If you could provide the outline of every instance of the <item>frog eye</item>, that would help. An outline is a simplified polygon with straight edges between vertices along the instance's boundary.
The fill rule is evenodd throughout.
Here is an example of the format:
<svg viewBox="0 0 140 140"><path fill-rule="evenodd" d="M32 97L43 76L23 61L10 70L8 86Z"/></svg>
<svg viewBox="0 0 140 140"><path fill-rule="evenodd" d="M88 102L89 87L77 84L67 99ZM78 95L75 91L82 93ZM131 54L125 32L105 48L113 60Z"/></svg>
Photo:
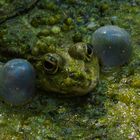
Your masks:
<svg viewBox="0 0 140 140"><path fill-rule="evenodd" d="M58 61L54 56L48 55L45 59L43 64L44 66L44 68L46 71L47 72L50 74L55 74L58 70Z"/></svg>
<svg viewBox="0 0 140 140"><path fill-rule="evenodd" d="M54 63L50 61L44 61L44 67L47 72L52 74L56 73L57 69L58 69L57 64Z"/></svg>
<svg viewBox="0 0 140 140"><path fill-rule="evenodd" d="M85 46L86 50L86 56L89 58L91 58L93 54L93 50L91 45L89 44L88 44Z"/></svg>
<svg viewBox="0 0 140 140"><path fill-rule="evenodd" d="M92 45L83 43L78 42L80 43L77 43L70 47L68 51L71 57L74 57L72 58L83 60L90 61L91 56L92 58L93 52Z"/></svg>

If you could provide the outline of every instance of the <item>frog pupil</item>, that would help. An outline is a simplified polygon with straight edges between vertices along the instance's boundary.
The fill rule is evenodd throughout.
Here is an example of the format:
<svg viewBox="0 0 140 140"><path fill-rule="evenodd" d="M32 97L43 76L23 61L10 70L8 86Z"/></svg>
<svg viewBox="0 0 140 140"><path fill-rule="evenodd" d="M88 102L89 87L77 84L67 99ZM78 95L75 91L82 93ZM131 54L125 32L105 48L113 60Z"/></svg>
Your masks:
<svg viewBox="0 0 140 140"><path fill-rule="evenodd" d="M92 50L91 46L87 45L87 51L88 55L91 55L92 54Z"/></svg>
<svg viewBox="0 0 140 140"><path fill-rule="evenodd" d="M47 61L45 61L44 64L45 69L47 70L51 70L55 67L54 66L51 62Z"/></svg>

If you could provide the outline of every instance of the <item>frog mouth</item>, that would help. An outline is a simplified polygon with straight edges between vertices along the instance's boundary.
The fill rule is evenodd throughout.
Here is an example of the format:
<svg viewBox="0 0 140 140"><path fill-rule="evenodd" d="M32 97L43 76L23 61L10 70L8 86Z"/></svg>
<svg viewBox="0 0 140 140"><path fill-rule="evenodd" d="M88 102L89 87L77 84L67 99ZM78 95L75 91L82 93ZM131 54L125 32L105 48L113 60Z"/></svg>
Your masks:
<svg viewBox="0 0 140 140"><path fill-rule="evenodd" d="M77 84L69 85L65 87L62 87L60 90L62 95L63 94L64 94L68 96L72 96L76 95L81 96L86 94L92 91L95 87L97 83L97 79L96 80L92 80L91 82L89 79L86 83L85 81L84 84L79 84L81 83Z"/></svg>
<svg viewBox="0 0 140 140"><path fill-rule="evenodd" d="M95 87L97 83L97 80L92 80L94 81L89 81L83 86L75 86L72 88L73 92L75 92L83 94L83 95L88 93L92 91Z"/></svg>

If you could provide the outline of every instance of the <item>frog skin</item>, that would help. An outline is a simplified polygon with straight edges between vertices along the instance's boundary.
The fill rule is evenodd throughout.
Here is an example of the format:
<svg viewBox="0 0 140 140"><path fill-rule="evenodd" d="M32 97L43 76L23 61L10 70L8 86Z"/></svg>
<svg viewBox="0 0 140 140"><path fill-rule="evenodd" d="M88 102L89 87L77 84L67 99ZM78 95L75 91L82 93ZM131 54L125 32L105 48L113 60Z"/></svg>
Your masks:
<svg viewBox="0 0 140 140"><path fill-rule="evenodd" d="M0 19L0 24L4 23L5 21L15 17L23 14L27 12L31 9L37 4L39 0L33 0L29 1L29 2L25 0L21 1L17 1L15 0L10 2L3 0L0 4L1 4L2 2L2 6L0 5L0 12L1 10Z"/></svg>
<svg viewBox="0 0 140 140"><path fill-rule="evenodd" d="M99 77L99 69L98 60L93 51L91 46L86 42L82 41L72 42L71 31L68 33L59 33L55 32L57 28L53 28L54 26L44 23L44 17L48 13L38 9L33 5L38 1L31 1L30 6L27 7L23 6L20 7L24 8L20 11L16 11L14 10L9 12L2 18L0 26L0 57L1 61L6 63L9 60L16 58L22 58L28 60L34 67L36 71L37 78L36 87L47 92L53 92L64 95L69 96L77 96L84 95L88 93L94 89L97 84ZM50 34L46 33L46 29L50 30ZM29 12L24 13L28 8ZM31 7L35 7L33 10L29 10L33 8ZM36 20L38 17L42 19Z"/></svg>
<svg viewBox="0 0 140 140"><path fill-rule="evenodd" d="M93 54L92 49L90 46L84 43L77 43L72 46L68 47L64 46L53 48L46 53L37 60L34 66L38 72L38 77L39 85L41 85L41 87L47 91L59 93L64 94L68 96L78 95L78 96L86 94L95 88L99 78L99 68L98 61L97 57Z"/></svg>
<svg viewBox="0 0 140 140"><path fill-rule="evenodd" d="M77 12L72 14L72 10L70 6L67 2L55 1L50 2L45 0L25 0L21 1L13 0L12 2L3 0L6 2L1 4L0 5L0 10L3 13L0 17L0 59L2 62L6 62L11 59L16 58L22 58L27 60L32 63L32 64L36 70L37 76L37 87L44 90L48 92L54 92L69 96L80 95L86 94L94 89L97 84L99 77L99 67L97 57L95 56L95 52L97 54L100 64L104 66L121 66L129 62L132 52L131 44L131 40L129 34L124 30L118 27L114 26L107 26L100 28L94 32L90 32L85 28L86 22L84 15L81 21L77 16L81 16L81 10L77 8ZM89 9L90 4L85 7ZM84 4L80 1L81 6ZM88 4L88 1L83 3ZM92 46L88 44L91 42ZM83 31L83 34L79 33ZM92 13L92 8L90 12ZM70 8L69 10L66 8Z"/></svg>

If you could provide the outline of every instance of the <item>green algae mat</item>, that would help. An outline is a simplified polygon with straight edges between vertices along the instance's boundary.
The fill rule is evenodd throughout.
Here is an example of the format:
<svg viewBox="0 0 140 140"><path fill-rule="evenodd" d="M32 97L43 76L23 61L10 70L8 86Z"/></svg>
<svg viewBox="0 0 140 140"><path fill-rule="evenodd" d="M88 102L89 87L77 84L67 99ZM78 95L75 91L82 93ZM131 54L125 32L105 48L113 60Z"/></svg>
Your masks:
<svg viewBox="0 0 140 140"><path fill-rule="evenodd" d="M61 42L68 45L70 42L69 37L75 42L85 41L85 42L89 43L93 32L100 27L104 25L116 25L123 28L129 32L132 38L133 55L130 63L118 68L107 70L100 68L100 80L94 91L84 96L78 97L71 97L67 98L62 96L55 95L45 92L39 88L36 89L37 96L28 104L23 106L17 107L11 106L6 104L2 101L0 101L0 140L140 140L140 28L140 0L135 0L131 1L125 0L124 1L118 0L39 0L23 0L22 2L15 0L0 0L0 46L10 46L15 56L19 53L29 59L28 55L29 51L25 48L34 46L37 39L46 36L47 42L50 47ZM0 57L1 61L5 62L13 57L6 54L4 49L1 49ZM6 37L5 41L1 40L2 36L10 22L11 28L11 33ZM36 55L36 50L32 53ZM21 46L22 50L17 46Z"/></svg>

